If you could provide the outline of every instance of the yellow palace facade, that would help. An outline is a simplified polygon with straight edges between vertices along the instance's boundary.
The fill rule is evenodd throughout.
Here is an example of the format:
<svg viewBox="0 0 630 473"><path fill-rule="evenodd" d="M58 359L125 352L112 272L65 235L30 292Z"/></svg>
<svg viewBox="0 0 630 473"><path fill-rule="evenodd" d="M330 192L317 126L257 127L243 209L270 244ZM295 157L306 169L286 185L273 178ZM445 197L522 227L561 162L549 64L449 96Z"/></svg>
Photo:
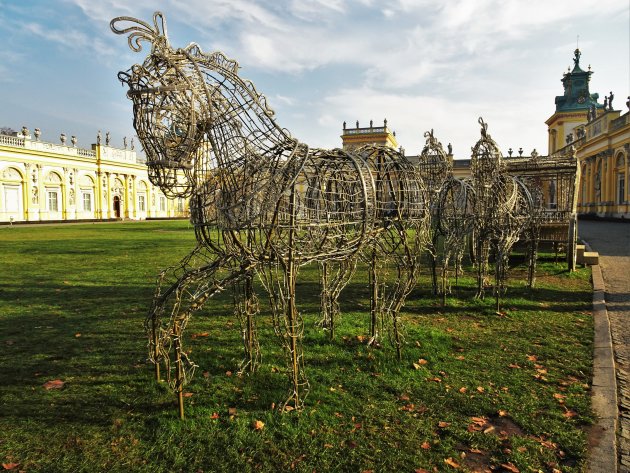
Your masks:
<svg viewBox="0 0 630 473"><path fill-rule="evenodd" d="M60 137L60 144L40 141L40 131L36 129L33 137L27 128L23 127L21 132L0 136L0 223L134 219L187 217L188 213L185 199L169 199L149 181L145 164L133 148L133 143L130 149L110 146L108 135L105 144L101 143L100 131L96 143L89 149L76 147L76 140L73 136L70 144L66 144L65 134Z"/></svg>
<svg viewBox="0 0 630 473"><path fill-rule="evenodd" d="M589 66L588 71L581 70L580 61L581 53L577 48L574 53L574 68L563 76L564 95L555 97L556 109L553 115L547 120L549 139L549 154L568 154L574 150L579 163L580 177L577 185L578 203L577 210L579 215L605 218L630 219L630 185L629 159L630 153L630 96L624 107L626 111L614 110L614 92L604 97L603 104L598 103L599 94L590 94L589 87L590 77L593 73Z"/></svg>

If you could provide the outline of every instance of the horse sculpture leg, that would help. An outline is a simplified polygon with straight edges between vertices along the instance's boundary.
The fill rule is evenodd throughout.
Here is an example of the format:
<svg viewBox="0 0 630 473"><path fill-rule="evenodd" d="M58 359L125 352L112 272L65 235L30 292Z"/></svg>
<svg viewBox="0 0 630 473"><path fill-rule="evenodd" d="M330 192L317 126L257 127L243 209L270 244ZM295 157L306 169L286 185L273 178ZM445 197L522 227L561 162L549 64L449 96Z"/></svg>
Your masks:
<svg viewBox="0 0 630 473"><path fill-rule="evenodd" d="M251 373L255 372L261 361L261 355L259 342L256 334L255 317L260 312L258 300L254 291L253 284L253 273L249 272L242 281L238 281L234 286L234 299L235 313L240 323L244 348L244 357L239 369L239 373L243 373L247 371Z"/></svg>
<svg viewBox="0 0 630 473"><path fill-rule="evenodd" d="M336 321L340 313L338 299L341 292L355 273L357 265L357 259L352 257L345 260L339 261L325 261L320 263L321 305L322 318L319 324L323 329L328 331L330 339L334 339L335 327Z"/></svg>
<svg viewBox="0 0 630 473"><path fill-rule="evenodd" d="M417 230L408 234L408 229L403 226L400 221L395 221L380 238L380 248L382 252L382 259L387 259L393 263L396 272L395 281L380 300L382 307L379 311L387 315L387 319L391 320L391 339L396 351L398 360L402 359L402 347L403 343L402 328L400 317L400 311L404 305L406 298L414 287L417 279L418 265L421 243L421 232ZM386 278L383 271L382 278Z"/></svg>
<svg viewBox="0 0 630 473"><path fill-rule="evenodd" d="M184 274L193 268L202 266L211 261L211 257L203 246L197 246L192 252L185 257L177 264L162 271L158 276L152 304L145 322L145 330L150 333L149 342L149 360L154 364L156 380L161 381L160 365L161 357L158 348L159 330L160 322L169 298L164 296L163 292L168 292L179 283Z"/></svg>
<svg viewBox="0 0 630 473"><path fill-rule="evenodd" d="M166 380L177 394L180 419L184 417L183 396L183 387L192 376L196 366L188 357L183 348L183 334L192 314L202 309L205 303L215 294L251 275L252 268L236 265L233 257L225 256L218 258L209 264L202 267L189 269L154 301L154 306L147 320L147 325L150 329L150 356L155 364L163 363L165 367Z"/></svg>

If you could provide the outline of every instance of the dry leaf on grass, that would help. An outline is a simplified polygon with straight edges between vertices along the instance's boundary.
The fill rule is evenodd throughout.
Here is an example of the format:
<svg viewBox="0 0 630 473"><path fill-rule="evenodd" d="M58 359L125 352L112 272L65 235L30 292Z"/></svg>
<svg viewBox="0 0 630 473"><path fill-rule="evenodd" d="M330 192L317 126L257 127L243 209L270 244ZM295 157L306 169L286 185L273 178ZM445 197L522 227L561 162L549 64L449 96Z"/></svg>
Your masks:
<svg viewBox="0 0 630 473"><path fill-rule="evenodd" d="M47 382L43 384L44 389L49 390L57 389L61 389L65 386L65 382L59 379L55 379L57 380L52 380Z"/></svg>
<svg viewBox="0 0 630 473"><path fill-rule="evenodd" d="M258 420L254 420L252 424L253 429L259 431L263 429L265 425L262 421Z"/></svg>
<svg viewBox="0 0 630 473"><path fill-rule="evenodd" d="M511 463L502 463L501 466L508 471L512 473L520 473L520 471L516 466Z"/></svg>
<svg viewBox="0 0 630 473"><path fill-rule="evenodd" d="M444 462L448 465L456 469L460 469L460 465L454 460L450 457L444 460Z"/></svg>

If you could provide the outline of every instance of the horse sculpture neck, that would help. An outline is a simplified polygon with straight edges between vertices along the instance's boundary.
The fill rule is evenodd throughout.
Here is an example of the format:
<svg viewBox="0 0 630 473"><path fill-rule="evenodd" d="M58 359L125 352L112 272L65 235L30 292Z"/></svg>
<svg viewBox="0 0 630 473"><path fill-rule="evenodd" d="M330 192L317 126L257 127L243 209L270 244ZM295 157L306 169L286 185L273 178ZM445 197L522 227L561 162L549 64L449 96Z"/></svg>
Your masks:
<svg viewBox="0 0 630 473"><path fill-rule="evenodd" d="M198 161L197 174L205 183L208 172L214 172L220 195L213 204L217 206L218 216L223 218L223 223L233 228L249 224L272 206L295 176L299 165L295 167L295 160L303 162L307 155L307 149L290 136L288 132L277 125L263 95L259 94L251 82L243 79L238 74L238 64L219 53L205 55L195 46L188 46L187 55L203 83L205 100L200 114L208 118L202 125L216 169L210 170L208 159ZM286 176L288 169L292 175Z"/></svg>

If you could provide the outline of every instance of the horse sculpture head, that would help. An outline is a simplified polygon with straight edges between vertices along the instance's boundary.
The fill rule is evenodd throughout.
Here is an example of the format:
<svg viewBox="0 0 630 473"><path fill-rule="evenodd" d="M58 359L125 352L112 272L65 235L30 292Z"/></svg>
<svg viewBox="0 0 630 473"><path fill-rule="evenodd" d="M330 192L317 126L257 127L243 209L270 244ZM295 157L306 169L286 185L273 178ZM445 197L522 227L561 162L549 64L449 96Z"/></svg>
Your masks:
<svg viewBox="0 0 630 473"><path fill-rule="evenodd" d="M169 195L184 196L208 192L200 190L211 182L221 182L224 196L231 195L222 205L226 207L247 206L254 188L265 194L272 169L292 159L297 143L287 131L277 125L263 95L259 94L251 82L238 76L238 63L220 52L204 53L194 42L184 48L175 49L169 43L163 14L157 11L153 16L153 25L131 17L117 17L110 22L111 30L117 34L128 34L128 42L132 51L140 52L142 41L150 43L152 49L143 63L134 65L128 71L119 73L119 79L129 87L127 95L133 103L135 129L146 154L150 180Z"/></svg>
<svg viewBox="0 0 630 473"><path fill-rule="evenodd" d="M130 88L126 95L133 103L134 127L147 157L150 180L168 194L182 197L191 193L193 169L205 134L204 124L210 119L209 91L192 58L196 45L191 45L184 49L175 49L169 45L164 17L161 12L155 12L152 25L131 17L116 17L110 23L112 31L118 34L129 34L128 41L131 50L138 52L142 49L141 40L151 43L151 50L143 63L134 65L127 71L118 73L119 80ZM124 27L118 28L119 23L129 23Z"/></svg>

